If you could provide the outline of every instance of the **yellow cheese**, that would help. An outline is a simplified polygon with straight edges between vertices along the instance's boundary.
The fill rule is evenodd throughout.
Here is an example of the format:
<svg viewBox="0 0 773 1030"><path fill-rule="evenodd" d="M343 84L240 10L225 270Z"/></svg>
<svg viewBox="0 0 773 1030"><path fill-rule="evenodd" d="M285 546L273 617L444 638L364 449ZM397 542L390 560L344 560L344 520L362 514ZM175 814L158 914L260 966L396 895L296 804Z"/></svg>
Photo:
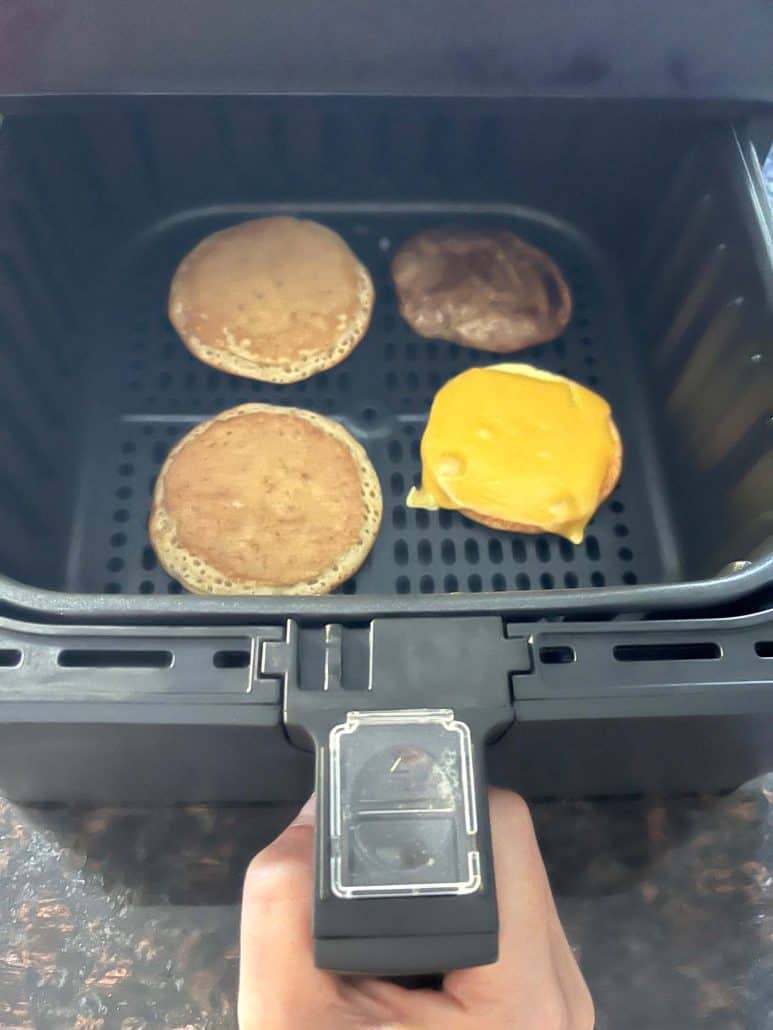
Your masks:
<svg viewBox="0 0 773 1030"><path fill-rule="evenodd" d="M476 514L562 535L575 543L581 543L585 528L596 510L619 445L612 423L609 404L598 394L570 380L522 364L509 363L467 370L445 384L435 397L421 445L422 485L411 490L406 503L413 508L465 510L473 519Z"/></svg>

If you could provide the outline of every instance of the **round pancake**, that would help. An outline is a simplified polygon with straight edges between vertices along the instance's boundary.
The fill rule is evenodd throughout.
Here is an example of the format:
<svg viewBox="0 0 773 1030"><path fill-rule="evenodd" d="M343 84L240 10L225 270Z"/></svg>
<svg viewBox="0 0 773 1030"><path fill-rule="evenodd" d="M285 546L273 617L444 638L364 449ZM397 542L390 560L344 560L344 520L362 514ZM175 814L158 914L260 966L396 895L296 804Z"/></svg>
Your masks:
<svg viewBox="0 0 773 1030"><path fill-rule="evenodd" d="M223 371L273 383L294 383L337 364L349 355L367 331L375 296L369 274L339 235L317 222L282 216L250 220L213 234L201 241L181 262L171 284L168 316L187 348L202 361Z"/></svg>
<svg viewBox="0 0 773 1030"><path fill-rule="evenodd" d="M480 230L446 227L426 230L411 238L400 247L391 264L401 314L415 331L425 337L444 339L477 349L495 353L511 353L554 338L564 330L571 316L572 305L570 291L560 271L548 256L507 230Z"/></svg>
<svg viewBox="0 0 773 1030"><path fill-rule="evenodd" d="M171 451L157 478L149 524L150 539L159 560L168 573L193 592L224 594L320 594L331 590L355 573L370 552L380 525L383 501L378 478L364 450L340 424L306 410L248 403L229 410L191 430Z"/></svg>

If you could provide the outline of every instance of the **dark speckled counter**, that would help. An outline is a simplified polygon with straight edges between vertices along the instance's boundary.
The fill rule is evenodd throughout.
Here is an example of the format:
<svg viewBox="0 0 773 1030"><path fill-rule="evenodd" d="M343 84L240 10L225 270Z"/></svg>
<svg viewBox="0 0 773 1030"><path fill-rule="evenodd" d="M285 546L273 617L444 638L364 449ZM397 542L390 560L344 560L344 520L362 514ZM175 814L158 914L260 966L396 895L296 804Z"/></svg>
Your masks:
<svg viewBox="0 0 773 1030"><path fill-rule="evenodd" d="M291 818L290 808L201 806L153 809L20 808L0 800L0 1027L70 1028L214 1028L235 1026L239 900L242 876L250 856ZM724 798L544 803L533 807L539 834L564 921L595 996L599 1028L762 1030L773 1027L773 775Z"/></svg>

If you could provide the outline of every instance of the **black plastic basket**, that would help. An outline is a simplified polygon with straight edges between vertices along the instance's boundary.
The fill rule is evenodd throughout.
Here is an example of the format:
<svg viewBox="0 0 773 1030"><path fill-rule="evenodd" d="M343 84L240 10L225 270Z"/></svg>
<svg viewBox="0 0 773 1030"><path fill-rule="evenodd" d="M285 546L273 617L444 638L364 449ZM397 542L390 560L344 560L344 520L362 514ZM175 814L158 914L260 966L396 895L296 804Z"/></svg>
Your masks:
<svg viewBox="0 0 773 1030"><path fill-rule="evenodd" d="M766 608L772 576L773 225L754 151L740 128L673 110L481 101L201 98L56 109L19 103L0 131L0 454L0 597L5 615L0 663L0 783L15 797L190 798L298 797L307 786L308 764L285 740L281 719L282 684L306 663L307 672L337 661L376 683L389 659L377 642L398 628L414 649L417 689L441 700L444 675L512 676L516 727L493 754L499 776L538 793L727 786L771 762L770 724L755 719L772 704ZM486 356L413 334L396 312L388 262L397 244L421 227L447 222L507 226L550 253L567 276L576 302L572 322L559 339L528 351L527 360L597 387L612 403L625 448L624 476L577 548L553 537L498 534L450 512L407 511L404 497L419 473L418 444L433 394L449 377ZM167 451L192 424L227 407L252 399L308 407L341 420L367 447L382 482L386 517L377 544L362 570L334 595L318 598L204 598L187 595L159 569L146 534L150 489ZM277 211L309 215L339 230L373 273L377 299L371 330L346 363L300 384L272 387L216 372L196 362L178 341L164 314L169 279L180 257L203 235L241 219ZM705 649L621 660L629 637L671 646L672 638ZM561 756L567 746L586 768L571 775ZM555 641L545 619L565 619L560 642ZM682 732L681 758L661 748ZM734 616L697 623L700 611ZM711 765L704 741L719 748Z"/></svg>

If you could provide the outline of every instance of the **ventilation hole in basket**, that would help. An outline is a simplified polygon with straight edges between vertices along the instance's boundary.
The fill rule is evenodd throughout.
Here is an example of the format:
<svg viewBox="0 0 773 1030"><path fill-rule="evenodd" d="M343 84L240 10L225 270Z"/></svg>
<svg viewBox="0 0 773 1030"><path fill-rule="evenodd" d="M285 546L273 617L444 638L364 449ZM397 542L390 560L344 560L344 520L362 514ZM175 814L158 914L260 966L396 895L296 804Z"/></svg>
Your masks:
<svg viewBox="0 0 773 1030"><path fill-rule="evenodd" d="M104 584L104 592L109 593L115 593L113 594L121 593L122 588L120 583L114 581L110 581Z"/></svg>
<svg viewBox="0 0 773 1030"><path fill-rule="evenodd" d="M388 389L395 389L398 384L398 377L397 373L393 371L389 371L385 378L385 383Z"/></svg>
<svg viewBox="0 0 773 1030"><path fill-rule="evenodd" d="M407 423L403 425L403 431L406 436L413 437L416 433L416 428L412 423Z"/></svg>
<svg viewBox="0 0 773 1030"><path fill-rule="evenodd" d="M519 539L513 539L511 544L513 557L514 561L520 564L524 563L526 560L526 550L524 542Z"/></svg>
<svg viewBox="0 0 773 1030"><path fill-rule="evenodd" d="M157 567L157 560L154 550L149 546L143 547L141 562L142 568L147 571L151 571Z"/></svg>
<svg viewBox="0 0 773 1030"><path fill-rule="evenodd" d="M112 572L120 572L124 567L125 563L123 559L117 556L109 559L106 564L107 569Z"/></svg>
<svg viewBox="0 0 773 1030"><path fill-rule="evenodd" d="M430 514L427 510L421 509L416 509L415 512L416 526L421 529L425 529L429 528L430 522Z"/></svg>
<svg viewBox="0 0 773 1030"><path fill-rule="evenodd" d="M548 573L543 573L540 577L540 586L544 589L553 589L554 585L554 579L552 575Z"/></svg>
<svg viewBox="0 0 773 1030"><path fill-rule="evenodd" d="M621 523L619 523L614 526L614 532L616 536L623 538L629 536L629 530L627 526Z"/></svg>
<svg viewBox="0 0 773 1030"><path fill-rule="evenodd" d="M587 378L587 382L590 387L599 385L599 377L596 375L589 375Z"/></svg>
<svg viewBox="0 0 773 1030"><path fill-rule="evenodd" d="M417 372L413 371L409 371L406 375L405 380L407 388L411 390L416 390L419 385L419 377Z"/></svg>
<svg viewBox="0 0 773 1030"><path fill-rule="evenodd" d="M405 350L404 351L405 355L408 360L415 360L417 355L417 344L413 341L408 341L405 346Z"/></svg>
<svg viewBox="0 0 773 1030"><path fill-rule="evenodd" d="M627 547L623 547L618 550L618 554L619 558L623 561L631 561L633 558L633 553L631 549Z"/></svg>
<svg viewBox="0 0 773 1030"><path fill-rule="evenodd" d="M404 477L398 472L393 472L390 478L390 489L393 495L398 496L402 496L405 491Z"/></svg>
<svg viewBox="0 0 773 1030"><path fill-rule="evenodd" d="M427 382L430 387L434 390L438 389L442 383L442 376L436 371L431 371L427 376Z"/></svg>
<svg viewBox="0 0 773 1030"><path fill-rule="evenodd" d="M403 539L398 539L394 545L394 560L399 565L407 565L409 558L409 552L407 542Z"/></svg>
<svg viewBox="0 0 773 1030"><path fill-rule="evenodd" d="M393 341L389 341L385 344L384 351L384 355L385 359L390 360L394 359L395 347Z"/></svg>
<svg viewBox="0 0 773 1030"><path fill-rule="evenodd" d="M183 588L181 584L175 580L171 580L167 585L167 592L170 594L180 594L183 592Z"/></svg>
<svg viewBox="0 0 773 1030"><path fill-rule="evenodd" d="M598 571L594 571L591 576L591 581L592 585L596 587L600 587L605 585L605 578L603 574Z"/></svg>
<svg viewBox="0 0 773 1030"><path fill-rule="evenodd" d="M398 505L393 507L392 512L392 524L395 529L404 529L407 522L406 512L404 508Z"/></svg>
<svg viewBox="0 0 773 1030"><path fill-rule="evenodd" d="M594 341L591 337L586 335L581 338L581 345L588 347L592 346Z"/></svg>
<svg viewBox="0 0 773 1030"><path fill-rule="evenodd" d="M596 362L595 356L591 354L586 354L584 358L584 362L586 366L590 367L595 366Z"/></svg>
<svg viewBox="0 0 773 1030"><path fill-rule="evenodd" d="M444 577L443 584L444 590L450 593L457 592L459 588L458 580L456 576L452 574L449 574Z"/></svg>
<svg viewBox="0 0 773 1030"><path fill-rule="evenodd" d="M456 548L453 540L447 538L442 541L441 548L441 558L444 563L448 565L453 565L456 560Z"/></svg>
<svg viewBox="0 0 773 1030"><path fill-rule="evenodd" d="M420 441L417 439L413 439L410 444L410 453L411 457L414 461L418 461L420 458Z"/></svg>
<svg viewBox="0 0 773 1030"><path fill-rule="evenodd" d="M561 558L565 561L573 561L575 556L575 547L570 541L564 538L560 538L558 542L558 547Z"/></svg>
<svg viewBox="0 0 773 1030"><path fill-rule="evenodd" d="M638 583L638 578L634 572L628 570L623 573L622 578L623 582L628 585L634 585Z"/></svg>
<svg viewBox="0 0 773 1030"><path fill-rule="evenodd" d="M382 319L382 327L385 332L391 332L395 329L396 321L394 316L390 313L386 313Z"/></svg>
<svg viewBox="0 0 773 1030"><path fill-rule="evenodd" d="M419 588L421 593L428 594L434 592L434 581L431 575L425 575L420 578Z"/></svg>
<svg viewBox="0 0 773 1030"><path fill-rule="evenodd" d="M600 556L600 549L598 541L596 537L591 535L586 538L585 543L585 548L587 556L590 560L595 561L599 560Z"/></svg>
<svg viewBox="0 0 773 1030"><path fill-rule="evenodd" d="M136 451L136 443L130 440L124 442L121 446L122 453L126 454L130 454Z"/></svg>
<svg viewBox="0 0 773 1030"><path fill-rule="evenodd" d="M172 376L170 372L166 371L162 371L158 377L158 384L159 388L163 389L167 389L171 386L172 382Z"/></svg>
<svg viewBox="0 0 773 1030"><path fill-rule="evenodd" d="M403 448L399 440L394 439L390 441L388 448L388 454L391 461L398 463L403 460Z"/></svg>
<svg viewBox="0 0 773 1030"><path fill-rule="evenodd" d="M167 447L165 443L161 441L155 441L151 448L151 458L153 462L159 464L164 461L167 453Z"/></svg>
<svg viewBox="0 0 773 1030"><path fill-rule="evenodd" d="M519 573L515 579L515 585L518 590L529 590L531 585L529 576L524 573Z"/></svg>
<svg viewBox="0 0 773 1030"><path fill-rule="evenodd" d="M501 564L503 557L503 551L501 542L497 539L491 539L488 543L488 550L489 560L494 564Z"/></svg>
<svg viewBox="0 0 773 1030"><path fill-rule="evenodd" d="M175 437L179 435L181 431L179 427L172 425L167 426L165 432L168 437Z"/></svg>
<svg viewBox="0 0 773 1030"><path fill-rule="evenodd" d="M122 532L116 532L111 535L110 539L110 543L112 547L121 547L125 545L127 540L126 534Z"/></svg>
<svg viewBox="0 0 773 1030"><path fill-rule="evenodd" d="M125 485L120 487L115 491L115 495L117 499L121 500L125 500L129 499L132 495L132 488Z"/></svg>
<svg viewBox="0 0 773 1030"><path fill-rule="evenodd" d="M143 580L139 586L139 590L141 594L151 594L155 592L155 585L152 581L148 580Z"/></svg>
<svg viewBox="0 0 773 1030"><path fill-rule="evenodd" d="M550 559L550 549L548 541L545 537L538 537L536 541L535 547L538 560L543 563L547 563Z"/></svg>
<svg viewBox="0 0 773 1030"><path fill-rule="evenodd" d="M576 320L576 325L580 328L587 328L590 324L590 320L586 317L581 317Z"/></svg>
<svg viewBox="0 0 773 1030"><path fill-rule="evenodd" d="M480 559L480 551L476 540L472 540L469 536L465 542L465 558L469 561L471 565L476 565Z"/></svg>
<svg viewBox="0 0 773 1030"><path fill-rule="evenodd" d="M118 470L118 475L125 477L131 476L134 472L134 464L126 462L119 465Z"/></svg>
<svg viewBox="0 0 773 1030"><path fill-rule="evenodd" d="M573 589L577 587L579 582L577 575L573 572L567 572L564 576L564 583L567 588Z"/></svg>
<svg viewBox="0 0 773 1030"><path fill-rule="evenodd" d="M372 425L378 418L378 411L372 407L367 407L362 410L362 417L366 424ZM330 402L333 403L333 398L329 398Z"/></svg>
<svg viewBox="0 0 773 1030"><path fill-rule="evenodd" d="M341 589L343 594L350 595L356 594L357 590L356 579L351 579L344 583Z"/></svg>
<svg viewBox="0 0 773 1030"><path fill-rule="evenodd" d="M424 565L430 564L432 560L432 549L430 541L427 539L421 539L418 544L417 551L417 556L420 563Z"/></svg>
<svg viewBox="0 0 773 1030"><path fill-rule="evenodd" d="M507 586L505 576L501 573L497 573L492 576L491 584L494 591L505 591Z"/></svg>
<svg viewBox="0 0 773 1030"><path fill-rule="evenodd" d="M563 357L566 355L566 343L562 338L558 338L553 341L553 349L558 356Z"/></svg>
<svg viewBox="0 0 773 1030"><path fill-rule="evenodd" d="M142 427L141 431L143 435L148 436L155 434L155 426L147 424Z"/></svg>
<svg viewBox="0 0 773 1030"><path fill-rule="evenodd" d="M438 511L438 518L439 526L443 529L450 529L453 524L453 515L451 511L446 509Z"/></svg>
<svg viewBox="0 0 773 1030"><path fill-rule="evenodd" d="M120 523L124 523L129 520L130 514L127 509L122 508L115 511L113 517L113 521Z"/></svg>
<svg viewBox="0 0 773 1030"><path fill-rule="evenodd" d="M410 590L410 579L406 576L399 576L396 581L395 587L398 594L407 594Z"/></svg>
<svg viewBox="0 0 773 1030"><path fill-rule="evenodd" d="M482 588L482 578L476 573L469 576L467 581L468 589L472 592L481 592Z"/></svg>
<svg viewBox="0 0 773 1030"><path fill-rule="evenodd" d="M624 504L618 500L610 502L609 507L611 511L617 514L622 513L625 509Z"/></svg>

